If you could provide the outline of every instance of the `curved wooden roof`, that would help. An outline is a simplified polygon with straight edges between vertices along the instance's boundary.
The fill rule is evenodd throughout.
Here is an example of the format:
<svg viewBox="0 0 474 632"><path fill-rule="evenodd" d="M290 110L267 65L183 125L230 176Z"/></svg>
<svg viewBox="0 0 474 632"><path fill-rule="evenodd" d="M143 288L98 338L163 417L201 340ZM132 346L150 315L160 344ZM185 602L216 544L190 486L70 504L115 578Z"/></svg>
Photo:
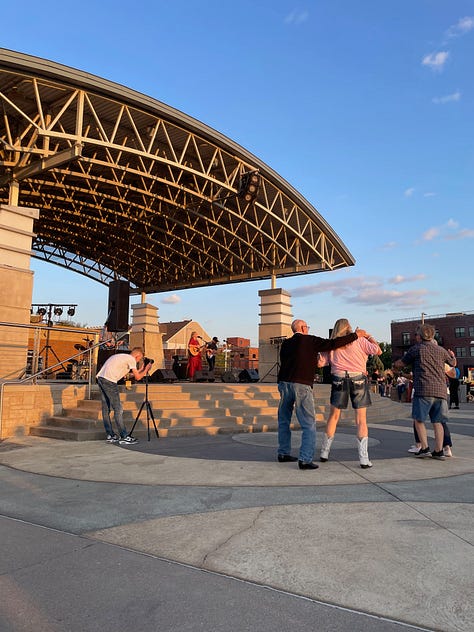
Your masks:
<svg viewBox="0 0 474 632"><path fill-rule="evenodd" d="M355 264L351 254L319 213L300 194L268 166L233 141L200 122L156 100L90 74L35 57L0 49L0 203L8 203L12 185L19 185L18 205L40 209L40 217L35 223L34 256L78 272L106 284L116 278L129 280L132 291L148 293L337 269ZM242 174L258 170L260 181L257 198L249 203L238 195Z"/></svg>

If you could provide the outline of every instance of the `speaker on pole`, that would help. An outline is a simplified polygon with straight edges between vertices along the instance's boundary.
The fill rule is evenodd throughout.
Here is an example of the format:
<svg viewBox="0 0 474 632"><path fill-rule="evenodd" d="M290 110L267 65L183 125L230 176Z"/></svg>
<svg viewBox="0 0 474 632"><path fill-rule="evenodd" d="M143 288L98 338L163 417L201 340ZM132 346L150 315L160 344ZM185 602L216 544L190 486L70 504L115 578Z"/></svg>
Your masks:
<svg viewBox="0 0 474 632"><path fill-rule="evenodd" d="M129 326L128 320L129 316L129 281L116 280L109 283L109 297L108 308L107 329L112 332L127 331Z"/></svg>

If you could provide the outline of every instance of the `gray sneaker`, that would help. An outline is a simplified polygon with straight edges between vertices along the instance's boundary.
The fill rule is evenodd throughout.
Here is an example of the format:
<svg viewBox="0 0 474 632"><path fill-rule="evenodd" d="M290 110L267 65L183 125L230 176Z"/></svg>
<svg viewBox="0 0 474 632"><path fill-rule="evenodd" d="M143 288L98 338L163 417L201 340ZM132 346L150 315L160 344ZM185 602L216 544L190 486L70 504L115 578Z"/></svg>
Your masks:
<svg viewBox="0 0 474 632"><path fill-rule="evenodd" d="M122 445L132 445L138 443L138 440L130 435L119 439L119 444Z"/></svg>
<svg viewBox="0 0 474 632"><path fill-rule="evenodd" d="M107 443L118 443L119 441L119 437L116 435L107 435L106 440Z"/></svg>

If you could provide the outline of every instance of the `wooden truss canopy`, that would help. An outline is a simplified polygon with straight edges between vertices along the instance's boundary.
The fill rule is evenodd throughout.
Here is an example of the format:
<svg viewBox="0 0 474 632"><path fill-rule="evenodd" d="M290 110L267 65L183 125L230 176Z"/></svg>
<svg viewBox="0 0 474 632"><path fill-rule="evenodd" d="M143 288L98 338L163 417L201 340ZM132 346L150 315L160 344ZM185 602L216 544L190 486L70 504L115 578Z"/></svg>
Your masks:
<svg viewBox="0 0 474 632"><path fill-rule="evenodd" d="M160 102L119 85L49 61L0 49L0 203L12 203L12 191L16 191L18 205L40 209L40 216L35 225L34 256L75 271L106 284L116 278L129 280L133 292L156 292L337 269L354 264L352 256L322 217L302 196L269 167L234 142L196 120ZM238 193L241 174L258 169L260 180L257 198L248 204Z"/></svg>

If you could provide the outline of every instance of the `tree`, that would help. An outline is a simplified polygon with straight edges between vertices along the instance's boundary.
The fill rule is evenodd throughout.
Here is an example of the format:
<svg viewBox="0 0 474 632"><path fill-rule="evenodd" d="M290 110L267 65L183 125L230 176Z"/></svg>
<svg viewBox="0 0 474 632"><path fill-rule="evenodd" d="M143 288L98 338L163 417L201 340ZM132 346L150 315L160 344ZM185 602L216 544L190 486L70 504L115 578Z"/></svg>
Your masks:
<svg viewBox="0 0 474 632"><path fill-rule="evenodd" d="M384 366L379 356L372 355L368 358L366 367L369 377L376 371L380 373L384 371Z"/></svg>
<svg viewBox="0 0 474 632"><path fill-rule="evenodd" d="M392 348L390 343L381 342L379 345L382 351L382 355L379 357L383 364L384 369L388 369L392 367Z"/></svg>

